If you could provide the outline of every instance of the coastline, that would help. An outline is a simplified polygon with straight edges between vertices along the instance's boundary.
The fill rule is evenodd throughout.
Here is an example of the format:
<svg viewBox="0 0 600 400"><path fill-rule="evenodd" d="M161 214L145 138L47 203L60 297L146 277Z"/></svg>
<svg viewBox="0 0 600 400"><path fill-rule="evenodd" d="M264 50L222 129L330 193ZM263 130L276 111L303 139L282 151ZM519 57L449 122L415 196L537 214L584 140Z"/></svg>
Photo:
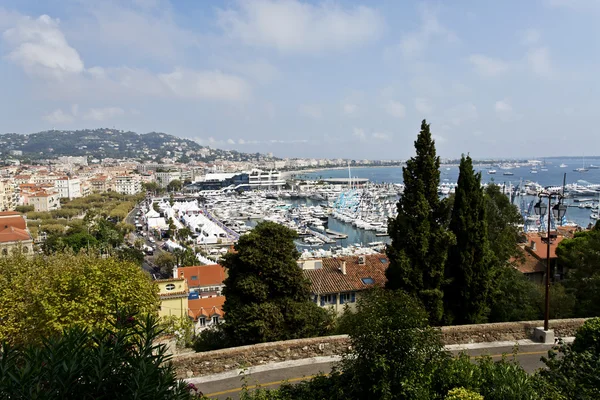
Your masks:
<svg viewBox="0 0 600 400"><path fill-rule="evenodd" d="M286 178L291 177L295 175L301 175L307 173L311 173L323 171L338 170L348 170L348 165L343 167L331 167L315 168L298 170L288 171L282 171L281 174L282 178ZM396 168L405 166L403 165L361 165L357 166L351 167L351 169L374 168Z"/></svg>

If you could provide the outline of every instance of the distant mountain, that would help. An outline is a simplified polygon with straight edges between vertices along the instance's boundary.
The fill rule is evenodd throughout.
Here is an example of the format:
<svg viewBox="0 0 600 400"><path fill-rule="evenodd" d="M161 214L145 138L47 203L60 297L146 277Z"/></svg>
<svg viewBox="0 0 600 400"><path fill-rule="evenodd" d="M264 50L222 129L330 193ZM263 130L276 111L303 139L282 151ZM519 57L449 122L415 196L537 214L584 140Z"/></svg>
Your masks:
<svg viewBox="0 0 600 400"><path fill-rule="evenodd" d="M264 155L242 153L235 151L221 150L204 147L192 140L181 138L164 133L153 132L144 134L139 134L135 132L101 128L71 131L59 130L46 131L30 134L23 134L9 133L0 135L0 157L4 158L11 157L23 159L40 159L55 158L61 156L87 156L93 158L134 158L142 160L158 160L166 157L182 162L192 159L206 161L225 159L232 161L246 161L256 159L266 159Z"/></svg>

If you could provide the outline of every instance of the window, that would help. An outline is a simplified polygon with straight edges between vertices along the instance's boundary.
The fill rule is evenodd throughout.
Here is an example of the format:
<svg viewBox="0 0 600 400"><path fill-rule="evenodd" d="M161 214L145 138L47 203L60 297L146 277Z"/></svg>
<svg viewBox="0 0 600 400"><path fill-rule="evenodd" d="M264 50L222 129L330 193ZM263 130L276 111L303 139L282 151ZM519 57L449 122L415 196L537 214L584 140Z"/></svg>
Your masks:
<svg viewBox="0 0 600 400"><path fill-rule="evenodd" d="M190 280L191 279L192 280L196 280L199 278L196 276L191 276Z"/></svg>
<svg viewBox="0 0 600 400"><path fill-rule="evenodd" d="M340 304L350 303L354 303L356 301L356 297L355 292L350 292L352 293L342 293L340 296Z"/></svg>
<svg viewBox="0 0 600 400"><path fill-rule="evenodd" d="M385 258L380 258L380 262L383 264L387 264L388 262L389 261Z"/></svg>
<svg viewBox="0 0 600 400"><path fill-rule="evenodd" d="M216 315L212 317L212 323L214 324L218 324L219 322L219 317L220 316Z"/></svg>
<svg viewBox="0 0 600 400"><path fill-rule="evenodd" d="M335 294L331 294L327 295L321 295L321 306L329 305L338 303L337 302L337 295Z"/></svg>
<svg viewBox="0 0 600 400"><path fill-rule="evenodd" d="M200 327L205 327L206 325L206 319L205 317L201 317L200 319L199 317L198 323Z"/></svg>
<svg viewBox="0 0 600 400"><path fill-rule="evenodd" d="M167 291L171 291L175 289L175 284L170 283L165 286L165 288Z"/></svg>
<svg viewBox="0 0 600 400"><path fill-rule="evenodd" d="M369 277L366 277L361 279L364 284L367 285L371 285L375 283L373 278Z"/></svg>

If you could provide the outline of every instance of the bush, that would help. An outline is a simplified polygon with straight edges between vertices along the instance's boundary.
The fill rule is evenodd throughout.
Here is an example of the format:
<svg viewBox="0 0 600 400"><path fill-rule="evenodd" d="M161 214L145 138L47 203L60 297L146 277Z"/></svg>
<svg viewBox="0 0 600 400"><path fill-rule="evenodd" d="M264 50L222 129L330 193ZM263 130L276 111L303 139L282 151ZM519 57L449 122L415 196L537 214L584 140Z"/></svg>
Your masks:
<svg viewBox="0 0 600 400"><path fill-rule="evenodd" d="M191 399L190 390L185 382L177 379L166 352L166 346L154 344L160 333L156 319L151 316L139 318L135 315L120 313L115 316L116 324L103 330L94 332L80 328L67 329L61 336L43 338L43 345L13 346L3 343L0 358L0 391L4 398L15 399L132 399Z"/></svg>
<svg viewBox="0 0 600 400"><path fill-rule="evenodd" d="M600 318L596 317L585 321L584 325L578 329L575 340L572 347L573 351L579 352L589 351L600 357Z"/></svg>
<svg viewBox="0 0 600 400"><path fill-rule="evenodd" d="M22 213L34 212L34 206L30 205L22 205L20 206L15 207L15 211Z"/></svg>
<svg viewBox="0 0 600 400"><path fill-rule="evenodd" d="M466 389L461 387L462 388L457 388L450 390L445 398L447 400L484 400L484 397L477 393Z"/></svg>
<svg viewBox="0 0 600 400"><path fill-rule="evenodd" d="M193 344L193 347L196 352L203 352L208 351L217 350L229 347L229 342L227 337L220 325L216 325L208 328L200 332L196 337Z"/></svg>

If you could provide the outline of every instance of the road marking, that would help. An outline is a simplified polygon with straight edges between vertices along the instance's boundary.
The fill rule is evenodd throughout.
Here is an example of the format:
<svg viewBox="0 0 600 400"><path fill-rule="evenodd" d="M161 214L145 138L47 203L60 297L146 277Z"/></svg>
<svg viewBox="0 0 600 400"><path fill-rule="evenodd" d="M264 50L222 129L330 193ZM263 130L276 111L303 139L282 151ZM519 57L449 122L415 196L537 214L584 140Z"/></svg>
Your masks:
<svg viewBox="0 0 600 400"><path fill-rule="evenodd" d="M291 383L300 381L307 380L317 377L319 375L310 375L308 376L298 377L282 380L269 382L261 384L251 385L244 387L248 390L267 387L269 386L280 385L284 383ZM245 388L240 387L207 394L204 395L208 397L212 397L235 393L242 391ZM547 350L545 351L541 351L523 352L517 353L517 356L538 355L547 354ZM504 356L510 358L514 355L511 353L504 353L502 354L488 355L492 358L500 358ZM476 359L481 358L489 356L484 354L483 355L471 356L471 358ZM327 376L330 374L320 374L323 376Z"/></svg>

